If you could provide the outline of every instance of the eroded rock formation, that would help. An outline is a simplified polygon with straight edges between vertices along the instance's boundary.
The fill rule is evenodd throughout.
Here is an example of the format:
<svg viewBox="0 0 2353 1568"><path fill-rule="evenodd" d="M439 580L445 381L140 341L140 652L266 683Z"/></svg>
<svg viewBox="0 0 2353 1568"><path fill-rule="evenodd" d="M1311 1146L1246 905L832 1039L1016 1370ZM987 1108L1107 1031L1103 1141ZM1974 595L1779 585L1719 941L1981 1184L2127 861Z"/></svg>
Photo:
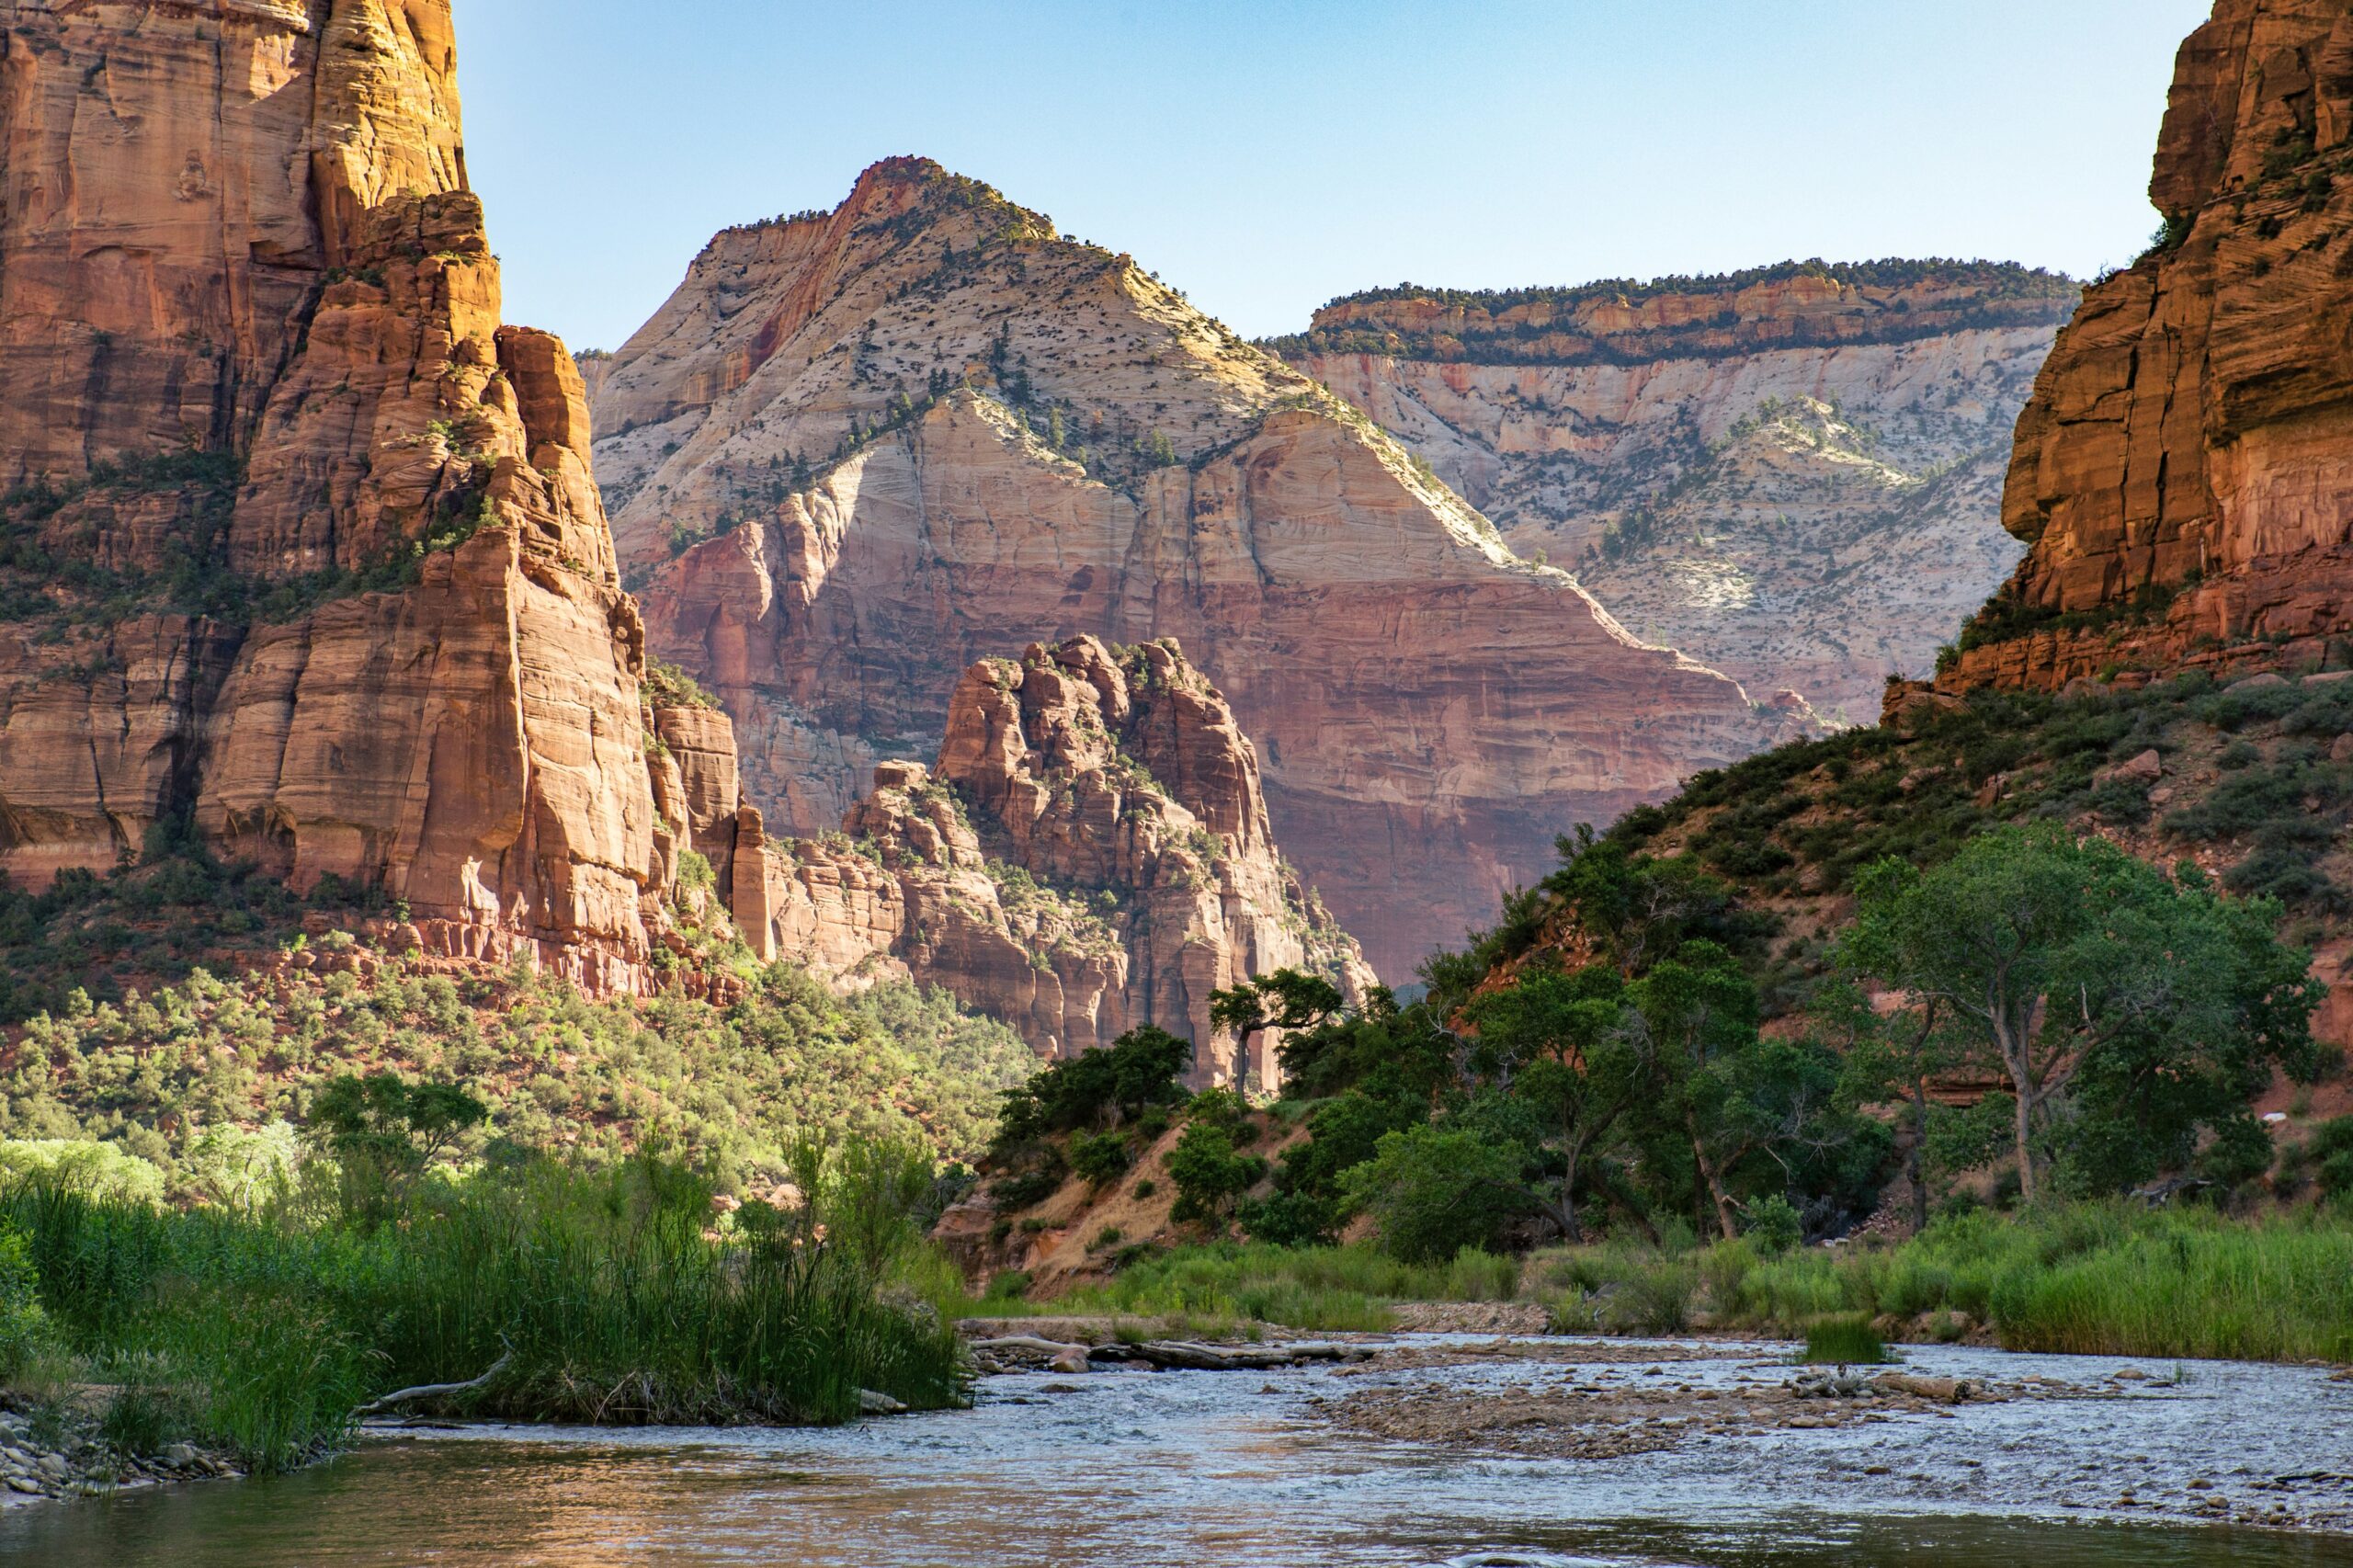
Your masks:
<svg viewBox="0 0 2353 1568"><path fill-rule="evenodd" d="M642 703L642 642L589 466L585 393L570 355L546 335L501 326L498 269L464 175L449 0L187 0L134 6L0 0L0 479L12 483L0 525L0 870L38 884L66 867L104 869L177 824L309 889L331 875L406 904L426 940L450 952L497 959L521 948L600 989L642 984L673 827L655 812Z"/></svg>
<svg viewBox="0 0 2353 1568"><path fill-rule="evenodd" d="M2044 368L2020 425L2005 501L2004 523L2031 548L2012 583L1974 625L1960 659L1937 683L1949 691L1990 684L2049 687L2120 670L2319 665L2353 626L2353 5L2345 0L2220 0L2212 18L2183 45L2150 188L2166 233L2134 266L2093 288Z"/></svg>
<svg viewBox="0 0 2353 1568"><path fill-rule="evenodd" d="M1120 644L1178 638L1265 749L1268 808L1290 852L1384 971L1399 976L1548 865L1555 835L1664 793L1688 772L1745 755L1806 722L1797 708L1757 708L1733 680L1628 635L1564 574L1515 558L1490 524L1353 409L1201 314L1129 258L1057 237L1051 222L930 164L902 159L872 168L837 211L729 232L715 239L666 306L614 358L597 401L597 464L657 650L710 683L738 723L745 793L779 827L806 835L833 825L876 760L928 755L948 695L972 661L1025 642L1089 633Z"/></svg>
<svg viewBox="0 0 2353 1568"><path fill-rule="evenodd" d="M1211 994L1247 977L1296 967L1328 976L1355 1000L1375 983L1360 954L1276 849L1255 750L1220 694L1167 642L1119 650L1084 637L972 665L955 687L935 768L899 760L878 767L873 792L849 809L837 834L780 845L767 839L756 809L726 813L723 790L696 814L696 842L727 870L725 892L739 924L764 955L797 958L849 981L881 972L912 974L1010 1024L1046 1056L1071 1055L1147 1023L1196 1041L1198 1082L1232 1082L1245 1064L1255 1083L1274 1081L1273 1041L1261 1038L1248 1064L1211 1024Z"/></svg>
<svg viewBox="0 0 2353 1568"><path fill-rule="evenodd" d="M1516 551L1568 564L1613 616L1644 640L1676 647L1760 691L1793 687L1825 712L1861 722L1874 714L1888 675L1927 672L1937 652L2014 567L2021 548L1998 527L2000 479L2016 419L2054 333L2079 298L2069 279L2012 267L1885 261L1850 267L1802 263L1727 277L1479 294L1404 289L1346 298L1319 312L1309 333L1267 345L1373 416L1496 522Z"/></svg>

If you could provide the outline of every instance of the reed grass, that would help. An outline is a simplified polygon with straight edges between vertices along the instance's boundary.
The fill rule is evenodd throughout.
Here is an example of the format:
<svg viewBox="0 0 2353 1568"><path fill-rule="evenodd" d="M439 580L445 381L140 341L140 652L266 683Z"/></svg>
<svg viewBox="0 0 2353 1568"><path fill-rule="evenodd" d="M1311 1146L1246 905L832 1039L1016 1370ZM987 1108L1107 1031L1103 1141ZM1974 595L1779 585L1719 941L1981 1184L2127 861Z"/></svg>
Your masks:
<svg viewBox="0 0 2353 1568"><path fill-rule="evenodd" d="M134 1451L185 1438L223 1448L256 1470L287 1469L346 1440L359 1405L393 1390L499 1375L438 1405L459 1415L535 1421L828 1424L856 1417L862 1390L876 1390L915 1408L947 1408L967 1398L967 1375L951 1328L894 1279L916 1244L911 1219L824 1209L715 1232L710 1188L688 1172L643 1158L598 1173L534 1159L421 1190L392 1222L367 1227L293 1204L253 1215L169 1210L29 1183L0 1190L0 1221L28 1238L48 1318L89 1381L115 1389L104 1426ZM874 1199L836 1186L831 1195L851 1204Z"/></svg>
<svg viewBox="0 0 2353 1568"><path fill-rule="evenodd" d="M1880 1365L1891 1360L1886 1346L1870 1317L1859 1313L1836 1315L1819 1319L1805 1326L1804 1347L1800 1358L1802 1363L1838 1365Z"/></svg>
<svg viewBox="0 0 2353 1568"><path fill-rule="evenodd" d="M1079 1288L1034 1305L1034 1310L1060 1313L1107 1312L1231 1324L1262 1322L1313 1332L1380 1332L1393 1326L1395 1302L1512 1301L1518 1292L1519 1260L1467 1248L1448 1263L1412 1266L1366 1245L1289 1248L1262 1244L1185 1247L1134 1263L1107 1282Z"/></svg>

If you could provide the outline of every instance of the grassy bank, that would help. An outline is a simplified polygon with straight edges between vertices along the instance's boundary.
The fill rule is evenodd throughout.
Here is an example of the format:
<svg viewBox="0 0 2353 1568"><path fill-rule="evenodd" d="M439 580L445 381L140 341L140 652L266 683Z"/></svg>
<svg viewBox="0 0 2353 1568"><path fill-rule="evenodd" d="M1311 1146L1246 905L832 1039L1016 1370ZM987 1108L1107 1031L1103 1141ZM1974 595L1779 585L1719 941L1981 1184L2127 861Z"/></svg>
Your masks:
<svg viewBox="0 0 2353 1568"><path fill-rule="evenodd" d="M1114 1313L1169 1318L1214 1326L1263 1322L1312 1332L1381 1332L1393 1326L1392 1302L1429 1301L1478 1301L1511 1300L1523 1272L1519 1261L1467 1249L1448 1265L1408 1265L1367 1246L1293 1248L1255 1244L1186 1248L1133 1264L1107 1281L1034 1301L1006 1292L967 1306L973 1312L1084 1314ZM1017 1275L999 1281L1001 1293L1017 1290L1024 1281Z"/></svg>
<svg viewBox="0 0 2353 1568"><path fill-rule="evenodd" d="M1608 1245L1543 1250L1520 1260L1465 1250L1450 1266L1407 1267L1370 1247L1212 1246L1183 1249L1132 1267L1109 1281L1026 1309L1251 1317L1309 1331L1385 1328L1396 1301L1518 1300L1540 1303L1559 1332L1654 1335L1718 1328L1802 1340L1827 1323L1870 1323L1894 1339L1987 1337L2016 1350L2154 1357L2353 1362L2353 1219L2322 1212L2246 1223L2195 1210L2153 1212L2122 1205L2081 1205L2016 1218L1980 1213L1954 1218L1898 1246L1762 1253L1747 1240L1700 1246Z"/></svg>
<svg viewBox="0 0 2353 1568"><path fill-rule="evenodd" d="M407 1406L486 1417L612 1423L841 1422L858 1415L863 1389L925 1409L959 1403L966 1389L953 1331L892 1285L920 1244L912 1213L930 1172L924 1157L868 1149L834 1163L811 1206L789 1212L755 1205L715 1221L711 1188L687 1170L645 1157L597 1172L535 1157L429 1184L376 1220L354 1220L335 1204L292 1194L259 1211L176 1210L26 1182L0 1193L0 1231L22 1237L37 1286L40 1327L23 1337L12 1380L22 1401L94 1416L105 1439L129 1453L185 1440L227 1451L251 1469L284 1469L340 1443L366 1403L397 1390L489 1377L477 1387Z"/></svg>

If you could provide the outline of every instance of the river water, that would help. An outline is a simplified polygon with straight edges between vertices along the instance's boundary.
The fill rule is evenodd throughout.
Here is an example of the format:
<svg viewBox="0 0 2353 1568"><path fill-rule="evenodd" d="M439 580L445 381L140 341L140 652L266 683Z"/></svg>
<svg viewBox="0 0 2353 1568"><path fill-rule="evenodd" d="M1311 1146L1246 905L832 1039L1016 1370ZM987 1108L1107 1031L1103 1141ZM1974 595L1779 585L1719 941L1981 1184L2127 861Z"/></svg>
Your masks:
<svg viewBox="0 0 2353 1568"><path fill-rule="evenodd" d="M836 1431L479 1429L367 1443L348 1457L290 1478L128 1494L110 1500L18 1509L0 1518L0 1563L63 1568L603 1568L620 1564L891 1568L1313 1568L1328 1565L1691 1565L1695 1568L2278 1568L2353 1564L2353 1534L2150 1522L2152 1514L2221 1491L2238 1507L2282 1503L2308 1519L2353 1518L2353 1387L2311 1369L2193 1362L2178 1385L2113 1381L2123 1362L1924 1348L1909 1352L1913 1371L2015 1381L2043 1374L2098 1391L2096 1397L1966 1407L1956 1418L1696 1440L1675 1451L1598 1461L1496 1460L1370 1441L1331 1432L1308 1403L1380 1381L1524 1379L1513 1367L1392 1372L1133 1373L989 1379L974 1411L890 1419ZM1699 1384L1764 1376L1762 1360L1677 1363L1672 1375ZM2145 1366L2171 1384L2174 1365Z"/></svg>

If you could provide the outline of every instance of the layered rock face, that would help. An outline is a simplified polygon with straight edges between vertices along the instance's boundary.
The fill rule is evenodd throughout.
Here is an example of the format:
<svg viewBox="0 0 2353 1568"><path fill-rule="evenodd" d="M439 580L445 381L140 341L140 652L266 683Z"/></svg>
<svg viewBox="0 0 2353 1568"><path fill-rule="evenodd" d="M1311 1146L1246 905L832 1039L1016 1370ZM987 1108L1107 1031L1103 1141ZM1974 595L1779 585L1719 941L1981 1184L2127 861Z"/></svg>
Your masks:
<svg viewBox="0 0 2353 1568"><path fill-rule="evenodd" d="M1488 523L1356 411L1208 319L1128 258L1057 237L1050 222L931 165L903 159L870 170L839 210L721 234L662 312L615 357L596 402L597 465L656 648L714 686L738 723L745 793L779 824L806 835L834 824L875 760L927 755L948 695L972 660L1034 640L1181 641L1265 750L1268 808L1290 852L1384 971L1401 975L1549 862L1555 835L1665 792L1684 775L1767 745L1803 716L1754 706L1734 681L1630 636L1563 573L1517 559Z"/></svg>
<svg viewBox="0 0 2353 1568"><path fill-rule="evenodd" d="M2069 279L2007 266L1885 262L1858 266L1792 265L1725 277L1495 293L1402 290L1342 299L1317 313L1310 332L1267 346L1368 412L1497 523L1515 550L1568 564L1609 612L1643 639L1678 648L1759 690L1794 688L1828 714L1868 721L1890 674L1927 671L1938 648L2004 579L2021 551L1998 526L1999 473L2015 422L2054 333L2079 298Z"/></svg>
<svg viewBox="0 0 2353 1568"><path fill-rule="evenodd" d="M501 326L498 271L464 175L449 0L226 0L131 6L0 1L0 472L14 482L0 523L0 870L38 884L63 868L108 869L159 826L185 822L226 855L254 858L306 889L331 876L406 903L429 945L494 959L524 949L597 988L640 984L673 827L655 812L640 687L644 648L589 466L585 392L570 356L546 335Z"/></svg>
<svg viewBox="0 0 2353 1568"><path fill-rule="evenodd" d="M2044 368L2021 422L2003 517L2030 552L1938 685L1951 691L1988 684L2049 687L2117 669L2320 664L2353 622L2353 6L2347 0L2225 0L2182 48L2150 192L2167 222L2165 240L2132 267L2092 289Z"/></svg>
<svg viewBox="0 0 2353 1568"><path fill-rule="evenodd" d="M871 793L848 810L839 832L813 841L771 842L756 808L736 806L723 760L688 764L707 782L692 812L695 843L725 870L722 893L762 956L794 958L849 983L881 973L911 975L1012 1025L1046 1057L1073 1055L1148 1023L1197 1042L1197 1083L1276 1082L1273 1040L1259 1039L1247 1063L1211 1023L1211 994L1245 978L1292 967L1324 974L1355 1000L1375 983L1361 955L1279 855L1272 836L1256 750L1219 693L1166 642L1118 650L1086 637L973 665L956 685L935 769L910 761L881 764ZM669 740L672 752L710 758L684 737Z"/></svg>

